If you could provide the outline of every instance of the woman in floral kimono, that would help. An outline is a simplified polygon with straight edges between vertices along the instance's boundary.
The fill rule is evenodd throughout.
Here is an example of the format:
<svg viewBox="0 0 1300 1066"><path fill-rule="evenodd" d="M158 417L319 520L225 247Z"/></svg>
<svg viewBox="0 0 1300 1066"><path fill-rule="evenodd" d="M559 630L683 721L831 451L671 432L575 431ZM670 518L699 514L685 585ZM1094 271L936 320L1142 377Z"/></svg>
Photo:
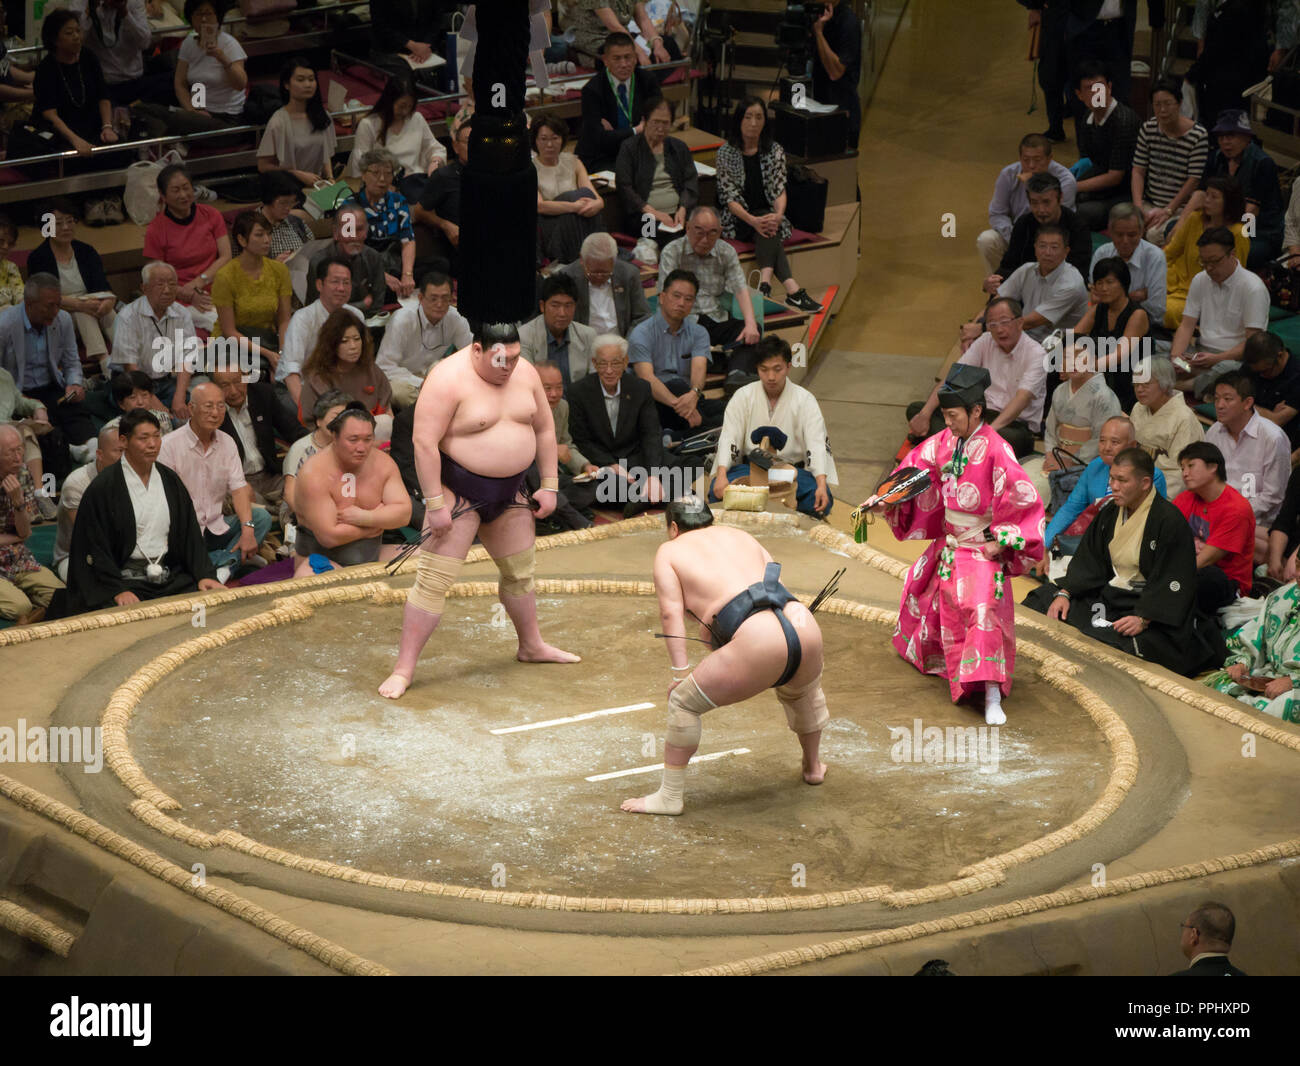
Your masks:
<svg viewBox="0 0 1300 1066"><path fill-rule="evenodd" d="M1206 683L1218 691L1231 696L1268 714L1290 722L1300 722L1300 645L1300 587L1293 581L1274 590L1267 598L1259 614L1228 638L1225 670L1208 678Z"/></svg>
<svg viewBox="0 0 1300 1066"><path fill-rule="evenodd" d="M1000 699L1010 692L1014 663L1014 604L1006 579L1025 573L1043 556L1044 507L1039 496L1008 444L982 421L985 389L991 380L987 369L957 364L937 393L947 428L914 448L901 464L930 472L930 487L920 495L887 510L873 499L867 503L884 515L899 539L935 539L907 575L893 645L902 657L924 673L947 677L952 699L984 694L986 723L1006 722Z"/></svg>

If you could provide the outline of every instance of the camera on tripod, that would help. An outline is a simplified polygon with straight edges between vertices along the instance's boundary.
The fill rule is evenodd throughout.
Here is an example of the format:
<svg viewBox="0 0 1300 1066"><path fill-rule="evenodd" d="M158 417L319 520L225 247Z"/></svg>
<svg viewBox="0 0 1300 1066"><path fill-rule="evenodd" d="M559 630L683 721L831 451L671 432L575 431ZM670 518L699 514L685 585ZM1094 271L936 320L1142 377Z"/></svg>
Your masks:
<svg viewBox="0 0 1300 1066"><path fill-rule="evenodd" d="M785 12L776 32L776 43L780 48L807 50L812 35L814 23L822 16L825 6L822 2L807 3L788 0Z"/></svg>

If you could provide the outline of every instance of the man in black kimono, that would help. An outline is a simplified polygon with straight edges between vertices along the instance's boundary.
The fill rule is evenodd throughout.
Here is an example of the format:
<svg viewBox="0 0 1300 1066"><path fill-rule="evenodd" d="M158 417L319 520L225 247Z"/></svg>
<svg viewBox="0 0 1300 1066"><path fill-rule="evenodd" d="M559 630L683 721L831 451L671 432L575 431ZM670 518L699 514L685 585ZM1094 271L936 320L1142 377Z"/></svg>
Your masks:
<svg viewBox="0 0 1300 1066"><path fill-rule="evenodd" d="M1144 450L1134 447L1120 452L1111 464L1110 485L1113 496L1089 527L1046 614L1066 621L1094 639L1187 676L1221 665L1227 653L1215 619L1196 610L1196 554L1193 533L1181 512L1155 490L1153 460Z"/></svg>
<svg viewBox="0 0 1300 1066"><path fill-rule="evenodd" d="M123 416L118 430L125 443L121 461L105 468L91 483L82 497L71 539L67 590L61 613L73 614L181 593L219 589L191 499L179 475L156 461L162 440L157 419L148 410L135 409Z"/></svg>

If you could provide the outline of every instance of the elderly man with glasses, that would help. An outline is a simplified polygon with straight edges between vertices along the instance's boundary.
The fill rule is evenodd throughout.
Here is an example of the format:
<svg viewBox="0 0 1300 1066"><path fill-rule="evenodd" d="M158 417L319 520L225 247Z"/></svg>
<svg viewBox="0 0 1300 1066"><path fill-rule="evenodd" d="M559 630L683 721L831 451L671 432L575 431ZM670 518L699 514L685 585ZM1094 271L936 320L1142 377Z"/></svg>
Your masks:
<svg viewBox="0 0 1300 1066"><path fill-rule="evenodd" d="M431 367L446 356L473 343L469 324L452 304L452 282L446 274L431 271L421 278L416 306L400 308L388 323L377 356L377 363L391 383L394 408L399 411L413 405Z"/></svg>

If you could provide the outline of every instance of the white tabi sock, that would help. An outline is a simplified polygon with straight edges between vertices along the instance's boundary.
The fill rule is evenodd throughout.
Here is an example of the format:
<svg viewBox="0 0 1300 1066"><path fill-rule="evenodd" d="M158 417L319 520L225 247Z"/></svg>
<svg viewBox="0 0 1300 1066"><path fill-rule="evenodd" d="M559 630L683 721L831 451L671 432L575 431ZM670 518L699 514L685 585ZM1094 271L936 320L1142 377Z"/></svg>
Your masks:
<svg viewBox="0 0 1300 1066"><path fill-rule="evenodd" d="M986 723L990 725L1000 725L1006 722L1006 715L1001 706L1001 695L999 683L989 680L986 684L986 702L985 715Z"/></svg>
<svg viewBox="0 0 1300 1066"><path fill-rule="evenodd" d="M684 804L683 799L686 768L673 768L665 767L660 790L653 794L645 797L645 813L675 815L682 814Z"/></svg>

